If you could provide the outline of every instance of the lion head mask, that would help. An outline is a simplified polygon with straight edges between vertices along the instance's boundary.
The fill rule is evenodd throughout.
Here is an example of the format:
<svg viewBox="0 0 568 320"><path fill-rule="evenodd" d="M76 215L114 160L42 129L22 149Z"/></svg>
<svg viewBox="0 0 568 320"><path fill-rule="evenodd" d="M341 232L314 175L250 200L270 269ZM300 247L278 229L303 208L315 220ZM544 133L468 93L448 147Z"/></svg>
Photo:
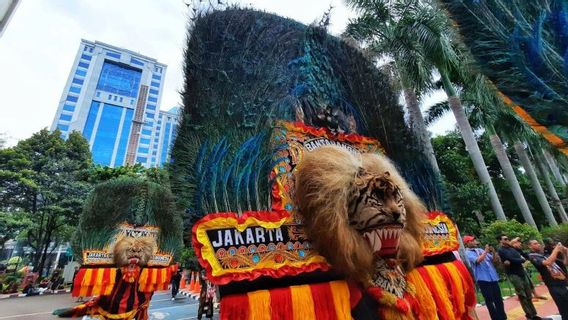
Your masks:
<svg viewBox="0 0 568 320"><path fill-rule="evenodd" d="M113 250L114 261L116 265L120 267L130 265L146 266L148 262L157 251L157 244L155 239L151 237L132 237L126 236L119 239L115 244Z"/></svg>
<svg viewBox="0 0 568 320"><path fill-rule="evenodd" d="M355 155L341 147L327 146L306 153L295 170L296 198L300 213L304 221L306 233L318 251L322 255L339 271L357 280L364 282L370 277L373 271L373 261L376 256L399 259L406 270L411 269L422 260L421 242L423 231L422 221L425 210L424 206L418 198L410 189L395 167L388 158L374 153Z"/></svg>

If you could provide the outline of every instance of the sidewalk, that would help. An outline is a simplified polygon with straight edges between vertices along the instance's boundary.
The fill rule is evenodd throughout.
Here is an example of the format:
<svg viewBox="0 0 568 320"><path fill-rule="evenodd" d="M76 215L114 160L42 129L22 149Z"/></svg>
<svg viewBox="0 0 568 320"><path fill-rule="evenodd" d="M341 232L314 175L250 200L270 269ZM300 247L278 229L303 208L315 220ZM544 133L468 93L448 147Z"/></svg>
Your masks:
<svg viewBox="0 0 568 320"><path fill-rule="evenodd" d="M18 293L13 293L11 294L0 294L0 300L9 298L26 297L26 294ZM59 294L70 293L70 289L59 289L61 290L57 290L54 292L48 291L50 292L45 291L38 294L40 295L50 295Z"/></svg>
<svg viewBox="0 0 568 320"><path fill-rule="evenodd" d="M532 300L538 312L539 316L544 317L549 317L560 320L561 319L558 314L558 310L545 285L541 284L536 287L537 294L547 297L549 300ZM526 320L525 316L516 295L504 300L505 310L509 320ZM477 317L481 320L490 319L488 311L484 305L476 308ZM555 318L554 315L558 315Z"/></svg>

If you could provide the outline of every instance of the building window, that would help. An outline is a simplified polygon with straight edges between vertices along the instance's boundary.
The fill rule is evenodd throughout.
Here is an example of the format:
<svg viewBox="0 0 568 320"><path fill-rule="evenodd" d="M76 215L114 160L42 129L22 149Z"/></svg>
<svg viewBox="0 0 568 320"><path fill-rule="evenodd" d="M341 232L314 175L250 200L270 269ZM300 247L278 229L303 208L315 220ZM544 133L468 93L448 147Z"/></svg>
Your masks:
<svg viewBox="0 0 568 320"><path fill-rule="evenodd" d="M142 129L142 134L145 135L151 135L152 131L150 130L144 129L143 131Z"/></svg>
<svg viewBox="0 0 568 320"><path fill-rule="evenodd" d="M68 95L66 100L69 101L73 102L77 102L78 101L78 97L74 96Z"/></svg>
<svg viewBox="0 0 568 320"><path fill-rule="evenodd" d="M148 104L146 109L149 110L154 110L156 109L156 105Z"/></svg>
<svg viewBox="0 0 568 320"><path fill-rule="evenodd" d="M146 117L152 119L153 119L155 114L154 113L146 112Z"/></svg>
<svg viewBox="0 0 568 320"><path fill-rule="evenodd" d="M61 114L60 116L60 120L65 121L71 121L72 117L72 115L65 114Z"/></svg>
<svg viewBox="0 0 568 320"><path fill-rule="evenodd" d="M157 151L152 151L152 155L155 156L157 155Z"/></svg>
<svg viewBox="0 0 568 320"><path fill-rule="evenodd" d="M75 74L79 76L83 76L83 78L86 74L86 71L81 70L77 69L75 73Z"/></svg>
<svg viewBox="0 0 568 320"><path fill-rule="evenodd" d="M123 102L123 97L120 97L119 100L119 102Z"/></svg>
<svg viewBox="0 0 568 320"><path fill-rule="evenodd" d="M108 96L108 100L111 100L112 99L112 95L109 94Z"/></svg>
<svg viewBox="0 0 568 320"><path fill-rule="evenodd" d="M133 64L140 65L140 66L144 66L144 62L141 61L137 59L133 58L132 57L130 62Z"/></svg>
<svg viewBox="0 0 568 320"><path fill-rule="evenodd" d="M84 82L84 80L76 78L73 78L72 83L82 85Z"/></svg>
<svg viewBox="0 0 568 320"><path fill-rule="evenodd" d="M150 94L158 95L159 91L155 89L151 89L149 90Z"/></svg>
<svg viewBox="0 0 568 320"><path fill-rule="evenodd" d="M74 112L75 108L76 107L66 104L65 105L64 103L63 110L67 111Z"/></svg>
<svg viewBox="0 0 568 320"><path fill-rule="evenodd" d="M112 160L114 146L117 139L117 133L119 128L123 110L121 107L107 104L105 104L102 111L95 136L95 139L92 148L93 161L98 164L105 165L110 165Z"/></svg>
<svg viewBox="0 0 568 320"><path fill-rule="evenodd" d="M147 162L147 158L145 157L137 157L137 162L141 163L145 163Z"/></svg>
<svg viewBox="0 0 568 320"><path fill-rule="evenodd" d="M152 87L157 87L157 89L160 85L158 82L152 81L151 84Z"/></svg>
<svg viewBox="0 0 568 320"><path fill-rule="evenodd" d="M171 125L170 123L167 123L165 128L165 132L164 139L162 144L161 159L160 158L162 164L166 163L167 158L169 150L170 135Z"/></svg>
<svg viewBox="0 0 568 320"><path fill-rule="evenodd" d="M92 57L90 55L82 54L81 57L81 59L84 59L90 61Z"/></svg>
<svg viewBox="0 0 568 320"><path fill-rule="evenodd" d="M57 127L59 130L64 131L68 131L69 127L69 125L59 124L58 123Z"/></svg>
<svg viewBox="0 0 568 320"><path fill-rule="evenodd" d="M150 144L150 139L148 138L140 138L140 144Z"/></svg>
<svg viewBox="0 0 568 320"><path fill-rule="evenodd" d="M120 140L115 160L115 166L119 166L124 165L124 161L127 149L128 141L131 129L132 121L134 110L126 108L126 113L121 133L120 134Z"/></svg>
<svg viewBox="0 0 568 320"><path fill-rule="evenodd" d="M152 79L160 81L161 79L161 75L157 74L153 74L152 77Z"/></svg>
<svg viewBox="0 0 568 320"><path fill-rule="evenodd" d="M139 147L138 149L138 153L140 153L147 154L149 151L149 149L145 147Z"/></svg>
<svg viewBox="0 0 568 320"><path fill-rule="evenodd" d="M78 66L84 68L88 68L89 64L85 62L79 62Z"/></svg>
<svg viewBox="0 0 568 320"><path fill-rule="evenodd" d="M76 87L72 86L73 87L70 87L69 91L75 93L79 94L81 90L81 88L80 87Z"/></svg>
<svg viewBox="0 0 568 320"><path fill-rule="evenodd" d="M113 58L120 59L121 55L120 53L112 51L108 51L107 50L106 55Z"/></svg>
<svg viewBox="0 0 568 320"><path fill-rule="evenodd" d="M101 72L97 86L97 89L129 97L136 97L138 92L141 76L141 70L117 64L110 61L105 61Z"/></svg>
<svg viewBox="0 0 568 320"><path fill-rule="evenodd" d="M85 126L83 130L83 135L87 141L91 141L90 140L99 109L100 105L100 103L95 101L92 101Z"/></svg>
<svg viewBox="0 0 568 320"><path fill-rule="evenodd" d="M118 97L116 96L114 96L113 99L115 101L117 101Z"/></svg>
<svg viewBox="0 0 568 320"><path fill-rule="evenodd" d="M157 98L153 97L148 97L148 101L151 102L157 102Z"/></svg>

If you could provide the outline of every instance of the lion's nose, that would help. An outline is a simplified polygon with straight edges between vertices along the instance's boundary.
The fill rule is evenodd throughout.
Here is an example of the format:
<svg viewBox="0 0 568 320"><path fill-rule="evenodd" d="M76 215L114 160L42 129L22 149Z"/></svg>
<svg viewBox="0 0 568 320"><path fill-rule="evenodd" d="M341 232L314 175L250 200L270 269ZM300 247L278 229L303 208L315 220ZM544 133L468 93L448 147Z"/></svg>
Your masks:
<svg viewBox="0 0 568 320"><path fill-rule="evenodd" d="M398 222L401 215L400 212L396 211L394 211L393 213L392 211L392 216L395 222Z"/></svg>

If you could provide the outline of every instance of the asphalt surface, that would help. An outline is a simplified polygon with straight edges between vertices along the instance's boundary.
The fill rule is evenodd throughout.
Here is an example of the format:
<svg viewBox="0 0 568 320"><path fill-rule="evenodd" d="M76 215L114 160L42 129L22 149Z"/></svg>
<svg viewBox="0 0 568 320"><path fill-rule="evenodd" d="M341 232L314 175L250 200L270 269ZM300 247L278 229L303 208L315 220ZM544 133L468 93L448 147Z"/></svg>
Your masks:
<svg viewBox="0 0 568 320"><path fill-rule="evenodd" d="M77 304L69 294L59 294L57 295L45 295L29 297L13 298L4 299L0 300L0 320L41 320L62 319L52 315L52 311L56 309L71 307ZM151 300L149 312L150 320L190 320L197 319L197 311L198 305L197 301L178 295L175 301L171 301L171 296L169 292L163 291L155 294Z"/></svg>

